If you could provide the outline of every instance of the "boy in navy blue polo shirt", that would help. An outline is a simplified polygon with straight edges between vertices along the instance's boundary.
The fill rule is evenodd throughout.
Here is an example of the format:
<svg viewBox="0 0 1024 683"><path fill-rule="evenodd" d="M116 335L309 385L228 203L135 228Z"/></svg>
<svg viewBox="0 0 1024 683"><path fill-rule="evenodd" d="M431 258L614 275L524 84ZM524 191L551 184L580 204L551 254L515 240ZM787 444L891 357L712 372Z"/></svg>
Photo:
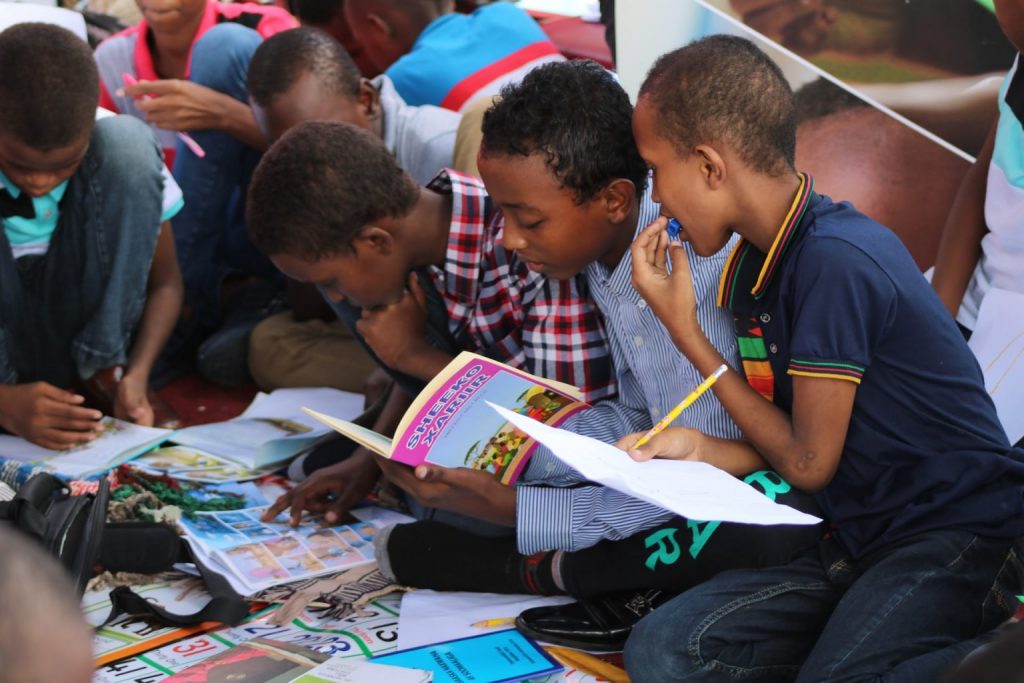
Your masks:
<svg viewBox="0 0 1024 683"><path fill-rule="evenodd" d="M1024 457L1008 445L974 357L896 235L854 209L814 193L812 178L794 171L795 124L791 91L779 68L748 40L714 35L660 58L643 84L633 126L640 152L654 170L655 191L666 215L676 217L696 254L709 255L722 248L735 230L743 237L727 262L720 284L719 304L734 313L744 372L727 372L713 390L761 458L795 486L814 493L834 528L829 537L782 568L727 572L669 602L637 625L626 648L626 664L634 680L864 680L935 681L969 648L965 642L994 628L1013 613L1021 583L1019 537L1024 531ZM660 218L633 243L634 282L690 361L707 375L724 361L698 326L688 267L681 246L673 245L666 263L666 218ZM631 455L702 459L702 442L683 430L668 430Z"/></svg>

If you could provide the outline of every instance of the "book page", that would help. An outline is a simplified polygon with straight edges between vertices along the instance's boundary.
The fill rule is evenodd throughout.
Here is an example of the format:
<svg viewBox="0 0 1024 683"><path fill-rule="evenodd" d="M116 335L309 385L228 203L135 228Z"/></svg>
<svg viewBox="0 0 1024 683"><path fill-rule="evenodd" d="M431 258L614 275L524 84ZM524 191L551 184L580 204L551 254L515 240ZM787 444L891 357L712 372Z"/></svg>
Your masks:
<svg viewBox="0 0 1024 683"><path fill-rule="evenodd" d="M506 484L513 484L537 446L534 440L487 407L489 401L549 424L561 424L572 415L588 407L581 399L579 389L565 394L548 382L478 355L463 352L420 394L397 428L390 458L412 466L427 462L446 467L466 467L491 472Z"/></svg>
<svg viewBox="0 0 1024 683"><path fill-rule="evenodd" d="M392 440L372 430L349 421L335 417L304 407L303 409L307 414L341 434L349 438L365 448L385 457L389 457L392 446Z"/></svg>
<svg viewBox="0 0 1024 683"><path fill-rule="evenodd" d="M733 522L764 525L785 524L817 524L821 519L787 506L776 503L753 488L724 471L703 462L656 459L641 463L634 460L613 445L588 437L549 426L495 405L494 409L511 422L550 448L554 455L578 471L586 478L694 520Z"/></svg>

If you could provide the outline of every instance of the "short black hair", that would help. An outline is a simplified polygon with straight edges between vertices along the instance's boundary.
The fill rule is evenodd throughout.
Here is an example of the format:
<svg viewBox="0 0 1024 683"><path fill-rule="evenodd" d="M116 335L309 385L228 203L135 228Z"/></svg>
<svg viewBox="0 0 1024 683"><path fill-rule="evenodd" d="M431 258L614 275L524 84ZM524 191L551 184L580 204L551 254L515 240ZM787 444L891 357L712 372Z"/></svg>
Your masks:
<svg viewBox="0 0 1024 683"><path fill-rule="evenodd" d="M23 144L41 151L48 151L72 144L81 139L83 132L92 131L99 97L99 76L90 48L86 42L67 29L47 23L21 23L0 32L0 91L0 128L11 134Z"/></svg>
<svg viewBox="0 0 1024 683"><path fill-rule="evenodd" d="M263 155L249 187L246 212L249 234L256 247L267 255L286 254L313 261L341 254L350 248L352 240L362 228L386 217L400 217L408 214L419 197L419 186L399 165L380 139L369 132L346 123L313 121L303 123L288 131Z"/></svg>
<svg viewBox="0 0 1024 683"><path fill-rule="evenodd" d="M633 182L639 197L645 189L648 170L636 146L631 127L632 107L627 94L611 73L593 61L580 60L547 63L529 72L520 83L504 86L499 99L482 119L482 153L529 156L537 152L544 155L547 165L563 187L571 190L580 204L593 198L603 188L616 179L627 179Z"/></svg>
<svg viewBox="0 0 1024 683"><path fill-rule="evenodd" d="M308 27L299 27L276 34L261 43L251 59L248 74L248 90L253 101L261 107L267 106L278 96L287 91L302 74L312 73L324 87L337 94L354 98L358 97L361 81L360 71L345 48L330 35L319 29Z"/></svg>
<svg viewBox="0 0 1024 683"><path fill-rule="evenodd" d="M671 141L680 154L688 155L700 144L718 142L730 145L739 156L756 171L777 177L793 170L796 139L796 121L793 93L779 66L749 40L731 35L714 35L693 42L661 57L654 64L641 87L639 97L654 107L659 134Z"/></svg>
<svg viewBox="0 0 1024 683"><path fill-rule="evenodd" d="M301 22L321 26L327 24L335 17L342 13L344 6L344 0L288 0L287 9L297 17Z"/></svg>
<svg viewBox="0 0 1024 683"><path fill-rule="evenodd" d="M795 94L795 107L798 125L813 120L848 110L871 106L859 97L823 77L819 77L813 81L807 83L798 89Z"/></svg>

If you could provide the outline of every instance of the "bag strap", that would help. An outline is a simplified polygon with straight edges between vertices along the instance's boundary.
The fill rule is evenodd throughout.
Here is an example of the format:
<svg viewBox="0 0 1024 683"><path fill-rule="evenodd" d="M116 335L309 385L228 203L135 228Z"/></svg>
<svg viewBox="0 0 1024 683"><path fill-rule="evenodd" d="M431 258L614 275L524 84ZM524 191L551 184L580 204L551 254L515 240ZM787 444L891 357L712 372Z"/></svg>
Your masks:
<svg viewBox="0 0 1024 683"><path fill-rule="evenodd" d="M123 614L153 618L166 626L191 626L209 622L218 622L234 626L242 622L250 613L249 603L236 593L224 576L208 567L196 557L184 539L177 537L177 550L168 553L166 569L179 562L193 563L197 568L212 599L202 608L191 614L178 614L170 612L136 593L127 586L119 586L110 592L111 611L101 626L108 624ZM142 533L152 529L154 525L138 524L137 532ZM118 543L127 543L123 532ZM122 532L127 525L117 525Z"/></svg>
<svg viewBox="0 0 1024 683"><path fill-rule="evenodd" d="M41 541L45 538L47 527L46 519L30 500L22 498L16 498L10 501L0 503L0 520L9 521L21 531Z"/></svg>

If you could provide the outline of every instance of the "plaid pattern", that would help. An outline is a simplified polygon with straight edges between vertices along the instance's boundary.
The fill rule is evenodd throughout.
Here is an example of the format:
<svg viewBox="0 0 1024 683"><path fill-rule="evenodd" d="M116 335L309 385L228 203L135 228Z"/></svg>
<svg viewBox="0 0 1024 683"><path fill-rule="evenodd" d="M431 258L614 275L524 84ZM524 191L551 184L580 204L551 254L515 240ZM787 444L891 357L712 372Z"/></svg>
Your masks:
<svg viewBox="0 0 1024 683"><path fill-rule="evenodd" d="M514 252L505 250L501 243L503 216L491 203L481 182L475 178L450 170L440 172L427 188L452 197L452 221L444 271L431 269L448 311L450 330L460 346L539 376L564 382L582 388L587 401L592 402L614 396L616 391L609 348L602 320L586 289L586 282L582 275L567 281L556 281L529 270Z"/></svg>

